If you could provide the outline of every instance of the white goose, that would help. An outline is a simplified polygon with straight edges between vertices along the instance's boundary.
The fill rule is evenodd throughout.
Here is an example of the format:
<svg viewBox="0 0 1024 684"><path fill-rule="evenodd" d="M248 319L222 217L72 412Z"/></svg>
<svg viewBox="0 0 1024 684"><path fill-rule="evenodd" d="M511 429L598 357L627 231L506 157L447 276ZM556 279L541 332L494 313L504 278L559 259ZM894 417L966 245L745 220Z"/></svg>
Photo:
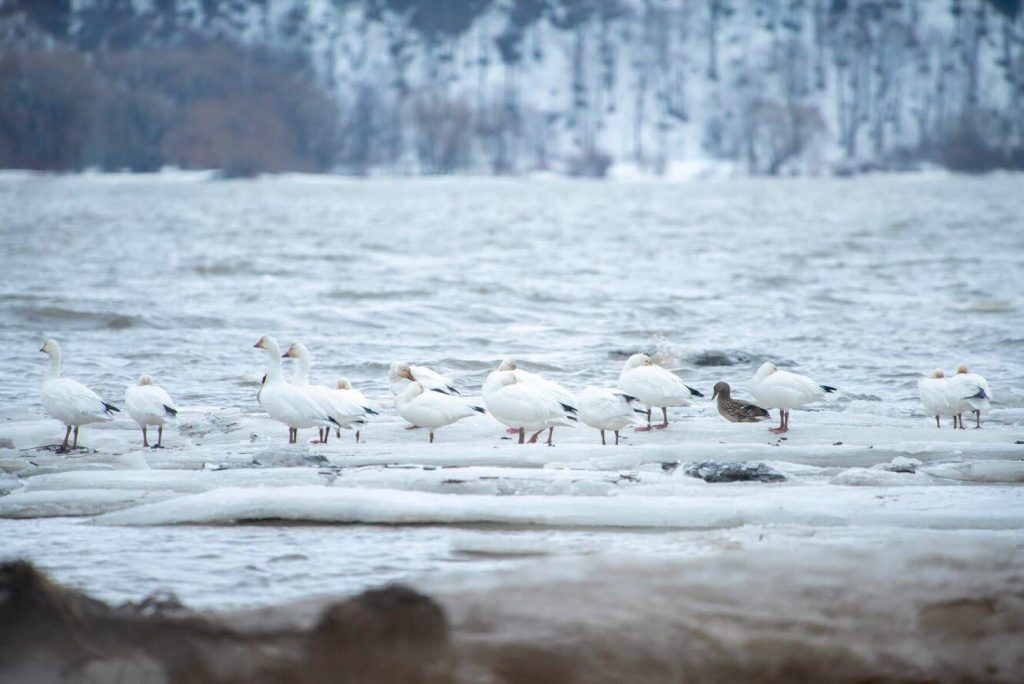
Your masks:
<svg viewBox="0 0 1024 684"><path fill-rule="evenodd" d="M918 380L919 397L927 413L935 417L937 428L941 428L940 416L953 416L955 429L957 425L957 404L959 398L941 369L935 369L929 377L925 377Z"/></svg>
<svg viewBox="0 0 1024 684"><path fill-rule="evenodd" d="M484 382L482 394L485 404L492 416L510 428L515 428L519 435L519 444L525 443L525 430L535 431L530 441L535 442L539 434L545 429L560 426L571 426L577 421L575 407L562 404L552 392L541 385L520 381L512 371L492 371ZM549 432L548 445L552 444L552 438Z"/></svg>
<svg viewBox="0 0 1024 684"><path fill-rule="evenodd" d="M378 412L368 400L362 392L353 388L351 383L347 378L343 377L336 382L336 391L340 393L346 400L362 408L365 413L371 415L379 415ZM356 426L355 437L358 444L360 440L360 426ZM336 428L336 434L340 439L340 428Z"/></svg>
<svg viewBox="0 0 1024 684"><path fill-rule="evenodd" d="M986 378L976 373L971 373L966 365L960 365L953 379L961 385L961 407L963 411L971 410L976 414L976 429L981 428L980 419L981 411L989 409L992 395ZM963 429L962 414L959 419L961 429Z"/></svg>
<svg viewBox="0 0 1024 684"><path fill-rule="evenodd" d="M615 435L615 444L619 445L619 431L629 426L642 424L642 420L638 417L638 413L645 413L641 410L633 407L636 398L614 389L591 387L587 387L578 395L578 418L587 425L600 431L602 444L606 444L605 431L610 429Z"/></svg>
<svg viewBox="0 0 1024 684"><path fill-rule="evenodd" d="M282 374L280 349L273 337L264 336L253 346L264 350L267 354L267 370L258 397L259 403L271 418L289 426L289 443L297 443L297 429L341 426L331 417L303 390L285 382Z"/></svg>
<svg viewBox="0 0 1024 684"><path fill-rule="evenodd" d="M536 385L545 389L558 399L561 404L570 407L576 407L577 399L575 395L563 386L553 381L548 380L541 375L520 369L517 362L514 358L506 358L499 366L499 371L509 371L515 374L517 381ZM553 427L549 427L548 443L551 443L553 436ZM538 435L533 435L530 441L535 442ZM509 433L514 433L518 430L509 428Z"/></svg>
<svg viewBox="0 0 1024 684"><path fill-rule="evenodd" d="M127 410L132 419L140 425L143 435L143 446L148 448L147 426L154 425L158 426L158 441L154 448L162 448L162 435L163 427L166 423L175 419L178 412L169 394L161 387L155 384L150 375L142 375L136 385L129 385L125 392L125 402Z"/></svg>
<svg viewBox="0 0 1024 684"><path fill-rule="evenodd" d="M76 448L80 426L91 423L110 420L113 412L120 411L116 407L104 401L93 391L84 385L72 379L60 377L62 359L60 345L54 340L49 338L39 350L49 356L50 364L45 374L40 393L40 399L47 413L52 417L62 422L66 427L66 433L59 451L66 452L69 448L68 442L73 428L74 434L72 448Z"/></svg>
<svg viewBox="0 0 1024 684"><path fill-rule="evenodd" d="M454 423L461 419L486 412L483 407L472 404L468 400L438 391L426 390L420 383L413 380L407 384L405 388L395 399L396 410L403 418L413 424L429 429L429 442L433 444L435 430Z"/></svg>
<svg viewBox="0 0 1024 684"><path fill-rule="evenodd" d="M837 388L817 383L809 377L778 369L774 363L765 362L758 369L749 386L749 391L759 405L766 409L775 408L780 409L780 427L768 429L774 434L789 432L789 413L791 409L826 398L828 394L835 393Z"/></svg>
<svg viewBox="0 0 1024 684"><path fill-rule="evenodd" d="M693 405L692 397L703 397L702 393L684 383L682 379L670 371L654 363L648 355L638 353L631 356L626 360L618 381L618 388L647 407L647 427L638 427L637 431L647 431L652 429L651 420L651 407L660 407L663 412L663 423L652 427L659 429L667 428L669 424L667 413L667 408Z"/></svg>
<svg viewBox="0 0 1024 684"><path fill-rule="evenodd" d="M424 366L412 365L402 362L391 362L389 370L389 384L391 392L395 396L401 393L410 382L406 374L411 373L424 388L429 390L442 391L449 394L457 395L461 394L454 386L453 382L450 378Z"/></svg>
<svg viewBox="0 0 1024 684"><path fill-rule="evenodd" d="M283 357L297 359L297 367L290 383L304 392L314 400L321 409L341 427L351 429L355 426L365 425L365 409L348 400L344 395L336 390L323 385L311 385L308 380L311 363L311 357L306 346L299 341L289 346ZM320 442L326 443L330 433L330 426L320 429Z"/></svg>

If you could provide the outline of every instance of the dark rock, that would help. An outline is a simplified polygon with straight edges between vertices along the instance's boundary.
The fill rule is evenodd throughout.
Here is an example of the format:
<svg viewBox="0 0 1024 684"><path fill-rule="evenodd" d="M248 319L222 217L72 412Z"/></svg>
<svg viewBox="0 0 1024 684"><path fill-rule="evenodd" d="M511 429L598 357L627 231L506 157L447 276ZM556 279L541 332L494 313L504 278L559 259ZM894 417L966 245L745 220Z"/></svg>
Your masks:
<svg viewBox="0 0 1024 684"><path fill-rule="evenodd" d="M722 366L731 366L743 363L748 363L752 361L753 357L749 354L735 351L729 352L721 350L703 350L687 356L687 360L694 365L699 367Z"/></svg>
<svg viewBox="0 0 1024 684"><path fill-rule="evenodd" d="M684 471L688 476L699 478L709 483L716 483L746 481L771 482L778 482L787 480L785 476L763 463L725 463L713 461L704 461L704 462L689 464Z"/></svg>
<svg viewBox="0 0 1024 684"><path fill-rule="evenodd" d="M392 585L382 589L369 591L328 608L310 637L307 652L308 676L314 681L386 682L410 682L439 683L453 681L455 658L450 642L449 625L443 610L436 601L407 587Z"/></svg>
<svg viewBox="0 0 1024 684"><path fill-rule="evenodd" d="M284 453L274 450L269 450L253 456L252 465L262 467L291 467L320 466L329 464L329 460L321 454L312 454L303 452L297 453Z"/></svg>

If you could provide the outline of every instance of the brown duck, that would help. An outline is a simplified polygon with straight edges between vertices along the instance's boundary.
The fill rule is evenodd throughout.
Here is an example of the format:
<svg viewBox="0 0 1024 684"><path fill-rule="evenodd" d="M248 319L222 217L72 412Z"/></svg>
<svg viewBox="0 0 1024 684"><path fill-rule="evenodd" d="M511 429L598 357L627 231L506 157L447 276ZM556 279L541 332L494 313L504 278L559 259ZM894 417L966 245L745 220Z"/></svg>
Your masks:
<svg viewBox="0 0 1024 684"><path fill-rule="evenodd" d="M730 384L723 382L719 382L714 386L712 399L717 398L717 407L720 414L730 422L757 422L770 418L770 412L752 403L732 399L730 395L731 391Z"/></svg>

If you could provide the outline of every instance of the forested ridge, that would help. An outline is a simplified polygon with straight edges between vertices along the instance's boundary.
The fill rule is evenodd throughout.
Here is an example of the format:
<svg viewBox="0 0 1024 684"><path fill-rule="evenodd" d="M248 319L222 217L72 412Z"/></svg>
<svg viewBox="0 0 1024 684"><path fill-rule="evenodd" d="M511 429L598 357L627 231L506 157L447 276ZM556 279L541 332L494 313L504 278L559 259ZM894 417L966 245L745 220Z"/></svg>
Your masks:
<svg viewBox="0 0 1024 684"><path fill-rule="evenodd" d="M63 170L92 169L149 171L169 165L246 174L292 170L356 173L521 173L543 170L579 175L603 175L612 164L653 174L670 172L675 164L721 162L753 174L853 173L876 169L911 169L930 162L966 171L1024 167L1024 19L1018 0L405 0L0 0L0 167Z"/></svg>

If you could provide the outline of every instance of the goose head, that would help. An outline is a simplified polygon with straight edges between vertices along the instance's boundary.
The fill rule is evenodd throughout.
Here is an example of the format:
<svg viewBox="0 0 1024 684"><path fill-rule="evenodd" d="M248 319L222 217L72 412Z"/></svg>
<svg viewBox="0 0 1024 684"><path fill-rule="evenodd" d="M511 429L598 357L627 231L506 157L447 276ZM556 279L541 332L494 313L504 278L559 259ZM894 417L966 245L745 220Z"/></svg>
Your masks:
<svg viewBox="0 0 1024 684"><path fill-rule="evenodd" d="M500 371L513 371L517 369L517 363L516 359L510 357L503 360L498 369Z"/></svg>
<svg viewBox="0 0 1024 684"><path fill-rule="evenodd" d="M758 369L754 377L755 381L761 381L778 370L776 365L771 362L764 362Z"/></svg>
<svg viewBox="0 0 1024 684"><path fill-rule="evenodd" d="M626 371L643 366L652 366L655 364L647 354L638 353L630 356L626 361L623 370Z"/></svg>
<svg viewBox="0 0 1024 684"><path fill-rule="evenodd" d="M957 374L969 374L970 372L967 366L962 364L957 369Z"/></svg>
<svg viewBox="0 0 1024 684"><path fill-rule="evenodd" d="M151 376L147 374L143 374L140 378L137 384L140 386L153 385L154 382Z"/></svg>
<svg viewBox="0 0 1024 684"><path fill-rule="evenodd" d="M729 384L725 382L719 382L714 385L712 400L720 396L725 399L730 399L731 388Z"/></svg>
<svg viewBox="0 0 1024 684"><path fill-rule="evenodd" d="M52 339L47 339L39 351L46 354L52 358L55 357L59 357L60 353L60 347L56 340Z"/></svg>
<svg viewBox="0 0 1024 684"><path fill-rule="evenodd" d="M299 359L304 357L308 357L308 350L301 342L297 342L290 345L287 351L282 356L282 358L288 358Z"/></svg>
<svg viewBox="0 0 1024 684"><path fill-rule="evenodd" d="M400 379L405 379L413 382L417 382L411 370L411 366L406 363L392 363L389 373L389 377L392 382L396 381Z"/></svg>
<svg viewBox="0 0 1024 684"><path fill-rule="evenodd" d="M409 368L409 363L395 361L390 364L389 371L389 379L392 383L404 377L405 377L402 373Z"/></svg>
<svg viewBox="0 0 1024 684"><path fill-rule="evenodd" d="M352 389L351 382L346 378L340 378L336 384L336 389L341 390L348 390Z"/></svg>
<svg viewBox="0 0 1024 684"><path fill-rule="evenodd" d="M500 387L508 386L518 382L517 378L514 372L510 371L498 371L494 376L494 383Z"/></svg>
<svg viewBox="0 0 1024 684"><path fill-rule="evenodd" d="M945 372L941 369L936 369L932 372L931 377L935 379L941 379L945 377Z"/></svg>
<svg viewBox="0 0 1024 684"><path fill-rule="evenodd" d="M271 336L263 336L253 347L265 350L270 355L275 358L280 357L280 349L275 339Z"/></svg>

